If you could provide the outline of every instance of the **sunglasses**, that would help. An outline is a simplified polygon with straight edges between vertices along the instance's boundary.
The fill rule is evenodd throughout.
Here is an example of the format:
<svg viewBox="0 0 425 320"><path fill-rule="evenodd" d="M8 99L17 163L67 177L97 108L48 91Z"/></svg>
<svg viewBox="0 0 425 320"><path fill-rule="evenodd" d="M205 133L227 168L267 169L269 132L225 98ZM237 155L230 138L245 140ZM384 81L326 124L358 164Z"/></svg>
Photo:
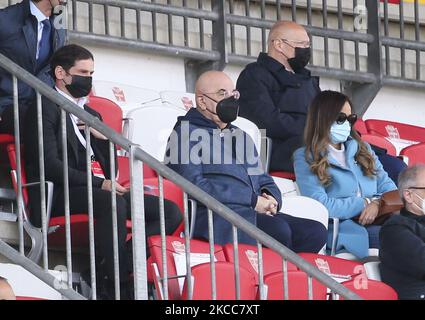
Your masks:
<svg viewBox="0 0 425 320"><path fill-rule="evenodd" d="M357 120L357 115L355 114L351 114L347 116L346 114L341 112L338 116L336 120L337 124L343 124L346 120L351 124L349 125L353 126Z"/></svg>

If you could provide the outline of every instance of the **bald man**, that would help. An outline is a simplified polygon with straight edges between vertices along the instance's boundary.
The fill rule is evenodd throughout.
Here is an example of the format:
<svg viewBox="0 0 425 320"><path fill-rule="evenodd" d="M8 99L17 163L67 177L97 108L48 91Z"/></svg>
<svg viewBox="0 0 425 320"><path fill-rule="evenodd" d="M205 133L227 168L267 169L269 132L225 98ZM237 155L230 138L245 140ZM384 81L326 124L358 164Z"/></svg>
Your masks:
<svg viewBox="0 0 425 320"><path fill-rule="evenodd" d="M302 145L302 138L308 107L312 100L320 91L318 78L311 76L310 72L305 68L310 59L310 40L305 28L296 23L288 21L279 21L271 29L268 40L268 53L260 53L257 62L247 65L240 75L236 85L241 95L240 102L240 115L252 121L261 129L266 129L266 135L272 139L272 153L270 167L270 171L286 171L293 172L292 155L295 150Z"/></svg>
<svg viewBox="0 0 425 320"><path fill-rule="evenodd" d="M196 108L189 110L185 116L179 118L169 139L165 161L168 166L250 222L286 246L297 252L318 252L323 246L326 240L326 228L316 221L296 218L283 214L277 214L282 206L281 193L271 177L263 171L254 143L246 133L231 124L238 116L239 102L238 104L239 92L234 90L234 85L230 78L222 72L210 71L201 75L196 84ZM222 245L233 242L232 225L219 216L214 216L214 242ZM194 233L195 238L208 239L208 220L207 209L199 202ZM238 232L238 239L241 243L256 244L254 240L242 232Z"/></svg>

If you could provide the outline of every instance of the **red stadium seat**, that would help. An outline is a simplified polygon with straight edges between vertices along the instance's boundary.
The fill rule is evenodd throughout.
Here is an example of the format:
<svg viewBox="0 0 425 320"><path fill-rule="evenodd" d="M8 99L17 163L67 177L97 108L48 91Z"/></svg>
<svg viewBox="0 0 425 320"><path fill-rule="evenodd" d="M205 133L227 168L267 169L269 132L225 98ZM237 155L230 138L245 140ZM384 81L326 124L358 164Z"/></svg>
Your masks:
<svg viewBox="0 0 425 320"><path fill-rule="evenodd" d="M239 266L242 267L252 273L255 277L256 283L258 283L258 254L257 247L252 245L240 244L238 245L239 257ZM281 256L272 250L267 248L262 248L263 262L263 272L264 276L276 272L283 271L283 261ZM223 246L224 252L226 256L227 261L234 263L234 252L232 244L227 244ZM293 271L297 271L298 269L296 266L289 262L288 263L288 270Z"/></svg>
<svg viewBox="0 0 425 320"><path fill-rule="evenodd" d="M316 267L320 270L334 277L353 277L359 274L366 274L366 271L364 267L361 263L355 261L342 259L331 256L309 253L300 253L299 255L308 262Z"/></svg>
<svg viewBox="0 0 425 320"><path fill-rule="evenodd" d="M0 144L5 144L3 145L14 143L14 137L13 135L5 134L0 134Z"/></svg>
<svg viewBox="0 0 425 320"><path fill-rule="evenodd" d="M365 122L369 134L376 134L381 135L385 137L397 136L398 135L400 139L402 139L414 141L425 142L425 128L417 126L401 123L383 120L368 119Z"/></svg>
<svg viewBox="0 0 425 320"><path fill-rule="evenodd" d="M102 118L103 122L116 131L117 133L122 134L123 116L123 112L121 108L117 104L110 100L102 97L90 96L88 104L89 106L100 114Z"/></svg>
<svg viewBox="0 0 425 320"><path fill-rule="evenodd" d="M419 143L421 144L412 145L405 148L401 150L400 155L407 158L405 161L407 160L407 165L412 166L419 163L425 163L425 143Z"/></svg>
<svg viewBox="0 0 425 320"><path fill-rule="evenodd" d="M166 236L166 252L168 277L174 277L174 278L168 280L168 289L169 299L174 300L178 300L185 299L186 296L181 296L179 283L175 276L177 276L177 271L174 254L184 254L185 242L183 238L172 236ZM158 298L162 299L161 281L158 278L164 277L163 268L161 244L161 237L156 235L148 238L148 243L152 260L151 268L158 268L158 274L154 279ZM196 240L190 240L190 250L191 254L209 254L209 243L204 241ZM225 255L223 249L220 245L215 245L214 255L217 262L226 261Z"/></svg>
<svg viewBox="0 0 425 320"><path fill-rule="evenodd" d="M278 171L273 171L269 173L272 176L278 177L295 181L296 180L295 173L290 172Z"/></svg>
<svg viewBox="0 0 425 320"><path fill-rule="evenodd" d="M360 133L361 135L365 134L368 134L368 131L365 123L362 119L358 119L355 123L354 125L354 129Z"/></svg>
<svg viewBox="0 0 425 320"><path fill-rule="evenodd" d="M382 282L363 278L359 279L354 279L350 281L345 282L341 283L347 288L355 293L365 300L398 300L398 296L395 290L389 286ZM344 299L341 296L340 299Z"/></svg>
<svg viewBox="0 0 425 320"><path fill-rule="evenodd" d="M219 300L236 300L235 272L233 263L225 262L218 262L215 264L216 284L216 298ZM192 300L212 300L212 293L211 266L209 262L194 266L191 270L193 282L192 285L193 289L192 294ZM256 298L257 286L253 275L248 271L241 267L239 268L240 284L240 300L253 300ZM183 288L182 297L184 298L188 296L188 284L186 280Z"/></svg>
<svg viewBox="0 0 425 320"><path fill-rule="evenodd" d="M92 96L91 95L88 105L100 114L104 123L113 129L119 134L123 133L122 129L123 127L123 112L121 108L114 102L108 99L102 97ZM118 166L118 181L122 186L128 187L130 183L129 162L129 158L125 156L117 156ZM149 167L143 163L144 177L146 178L157 177L156 172Z"/></svg>
<svg viewBox="0 0 425 320"><path fill-rule="evenodd" d="M288 300L308 300L309 297L308 292L308 278L307 274L301 271L288 271ZM284 300L284 272L277 272L265 276L264 280L264 284L267 285L267 300ZM327 300L327 288L315 279L312 279L313 289L313 300Z"/></svg>
<svg viewBox="0 0 425 320"><path fill-rule="evenodd" d="M368 134L363 134L361 137L362 140L370 144L387 150L387 154L394 156L397 156L397 153L396 148L392 143L382 136L378 135Z"/></svg>

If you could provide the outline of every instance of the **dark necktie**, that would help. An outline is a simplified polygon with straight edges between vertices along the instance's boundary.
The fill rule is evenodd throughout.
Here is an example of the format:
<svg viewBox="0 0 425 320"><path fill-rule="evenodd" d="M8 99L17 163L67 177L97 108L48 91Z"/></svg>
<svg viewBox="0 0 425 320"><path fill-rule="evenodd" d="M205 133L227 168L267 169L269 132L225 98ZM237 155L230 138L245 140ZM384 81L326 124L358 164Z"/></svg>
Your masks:
<svg viewBox="0 0 425 320"><path fill-rule="evenodd" d="M52 28L49 19L45 19L47 20L42 21L43 27L42 31L42 35L39 47L39 55L37 61L37 69L39 70L47 63L50 56L52 47L51 40L51 34Z"/></svg>

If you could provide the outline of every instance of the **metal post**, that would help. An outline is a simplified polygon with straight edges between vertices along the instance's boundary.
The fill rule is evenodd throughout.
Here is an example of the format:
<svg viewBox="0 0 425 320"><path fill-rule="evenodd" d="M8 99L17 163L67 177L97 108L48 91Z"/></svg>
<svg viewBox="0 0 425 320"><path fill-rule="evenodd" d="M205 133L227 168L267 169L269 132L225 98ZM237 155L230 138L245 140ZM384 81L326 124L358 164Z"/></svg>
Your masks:
<svg viewBox="0 0 425 320"><path fill-rule="evenodd" d="M240 279L239 258L238 237L238 232L236 227L233 224L232 228L233 234L233 254L234 258L235 278L235 279L236 300L240 300Z"/></svg>
<svg viewBox="0 0 425 320"><path fill-rule="evenodd" d="M43 266L45 271L49 270L48 269L48 245L47 241L48 231L48 226L46 204L46 190L45 177L44 154L43 132L42 109L42 101L41 96L39 92L36 93L37 109L37 121L38 139L39 161L40 185L40 198L41 208L41 217L43 244Z"/></svg>
<svg viewBox="0 0 425 320"><path fill-rule="evenodd" d="M213 214L212 210L208 208L208 221L209 241L210 255L211 277L211 284L212 300L217 300L216 283L215 260L215 254L214 239L213 218Z"/></svg>
<svg viewBox="0 0 425 320"><path fill-rule="evenodd" d="M23 204L24 206L22 191L22 175L21 158L21 154L19 118L19 107L18 84L17 76L13 76L13 97L14 119L14 124L15 146L16 157L17 173L17 186L18 192L17 196L18 210L18 221L19 243L19 250L22 256L25 254L24 249L24 229L23 222L24 224L23 211Z"/></svg>
<svg viewBox="0 0 425 320"><path fill-rule="evenodd" d="M258 272L259 286L260 296L260 300L265 300L266 298L265 294L264 279L263 259L262 250L262 245L261 243L257 241L258 263Z"/></svg>
<svg viewBox="0 0 425 320"><path fill-rule="evenodd" d="M72 288L72 251L70 220L69 192L68 160L67 137L67 132L66 117L68 116L65 110L61 109L61 123L62 145L62 154L63 168L64 190L65 228L66 236L66 252L67 268L68 284L69 288Z"/></svg>
<svg viewBox="0 0 425 320"><path fill-rule="evenodd" d="M148 300L147 279L146 256L145 222L143 186L143 163L135 159L135 146L131 145L130 148L130 172L131 194L132 235L133 241L133 269L135 292L135 300Z"/></svg>
<svg viewBox="0 0 425 320"><path fill-rule="evenodd" d="M165 223L164 200L163 178L160 174L158 177L159 199L159 208L160 226L161 248L162 261L163 271L163 281L164 299L168 301L168 274L167 261L166 242Z"/></svg>
<svg viewBox="0 0 425 320"><path fill-rule="evenodd" d="M115 292L115 296L116 300L120 300L120 292L119 257L118 232L117 212L117 208L116 197L117 197L116 190L116 185L115 162L115 148L113 143L109 141L110 165L111 178L112 184L111 196L112 218L112 229L111 231L113 235L113 245L114 267L114 274Z"/></svg>
<svg viewBox="0 0 425 320"><path fill-rule="evenodd" d="M86 155L87 177L87 190L88 200L89 236L89 242L90 264L90 270L91 286L92 294L91 299L96 301L97 297L96 274L95 246L94 229L93 204L93 193L92 178L91 159L91 155L90 148L86 148ZM90 146L91 144L90 127L86 125L85 128L85 132L86 146Z"/></svg>
<svg viewBox="0 0 425 320"><path fill-rule="evenodd" d="M184 207L184 236L185 240L186 260L186 276L187 288L189 288L188 293L187 299L192 301L192 297L193 293L191 289L192 287L192 278L191 273L190 254L191 251L190 246L190 231L189 222L188 201L188 196L186 192L183 193Z"/></svg>

